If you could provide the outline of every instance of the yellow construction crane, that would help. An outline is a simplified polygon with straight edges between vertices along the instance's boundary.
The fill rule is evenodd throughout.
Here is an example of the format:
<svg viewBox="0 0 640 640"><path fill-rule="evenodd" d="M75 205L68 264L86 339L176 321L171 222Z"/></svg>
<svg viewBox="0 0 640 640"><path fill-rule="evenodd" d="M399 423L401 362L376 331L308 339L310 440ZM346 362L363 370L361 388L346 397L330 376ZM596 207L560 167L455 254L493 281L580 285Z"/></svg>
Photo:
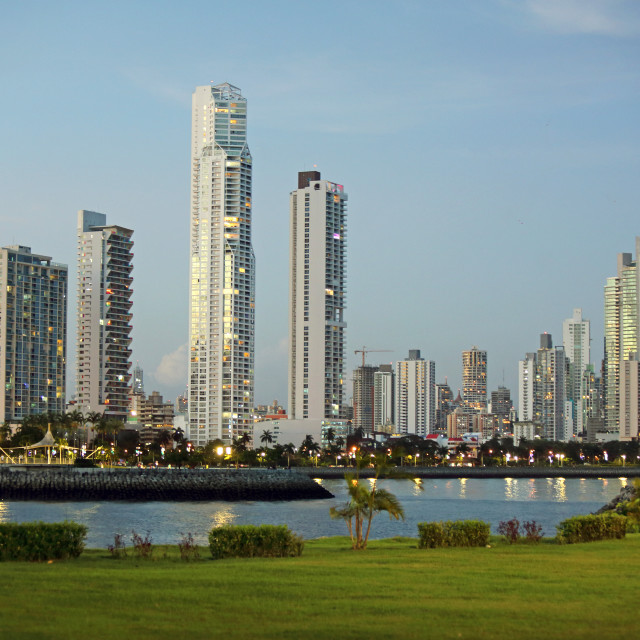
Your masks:
<svg viewBox="0 0 640 640"><path fill-rule="evenodd" d="M376 352L392 352L392 350L367 349L364 345L362 349L353 351L355 354L362 353L362 366L364 369L365 363L365 356L367 353Z"/></svg>

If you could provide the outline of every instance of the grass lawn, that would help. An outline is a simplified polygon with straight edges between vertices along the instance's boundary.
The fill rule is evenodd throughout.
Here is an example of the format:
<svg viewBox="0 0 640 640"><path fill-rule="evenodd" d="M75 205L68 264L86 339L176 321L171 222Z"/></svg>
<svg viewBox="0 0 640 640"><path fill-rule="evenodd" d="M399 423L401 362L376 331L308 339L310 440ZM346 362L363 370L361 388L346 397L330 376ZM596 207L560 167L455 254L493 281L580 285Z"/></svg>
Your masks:
<svg viewBox="0 0 640 640"><path fill-rule="evenodd" d="M537 546L503 544L494 539L491 548L418 550L416 540L407 538L372 541L366 552L351 551L347 537L308 541L300 558L211 561L208 549L201 549L201 560L190 563L180 561L176 548L157 547L152 560L112 559L106 550L89 550L76 560L43 564L0 562L0 637L4 639L39 638L125 639L130 638L329 638L336 640L355 638L530 638L541 639L564 638L635 638L640 634L640 533L621 540L561 546L546 541Z"/></svg>

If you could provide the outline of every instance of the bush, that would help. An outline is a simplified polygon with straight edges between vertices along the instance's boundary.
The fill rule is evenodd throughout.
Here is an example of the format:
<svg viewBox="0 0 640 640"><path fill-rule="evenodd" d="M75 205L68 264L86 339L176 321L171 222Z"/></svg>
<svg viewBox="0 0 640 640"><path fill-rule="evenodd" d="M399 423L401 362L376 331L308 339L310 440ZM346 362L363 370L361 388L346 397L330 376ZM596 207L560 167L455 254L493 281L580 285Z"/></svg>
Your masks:
<svg viewBox="0 0 640 640"><path fill-rule="evenodd" d="M557 526L557 538L559 542L568 544L601 540L608 539L619 539L624 537L626 533L627 520L624 516L613 513L604 513L606 514L575 516L565 520Z"/></svg>
<svg viewBox="0 0 640 640"><path fill-rule="evenodd" d="M464 520L457 521L418 523L419 537L419 548L458 547L486 546L489 540L490 530L490 524L482 521Z"/></svg>
<svg viewBox="0 0 640 640"><path fill-rule="evenodd" d="M144 538L133 530L132 531L132 537L131 537L133 549L136 557L143 559L151 559L153 551L152 540L149 531Z"/></svg>
<svg viewBox="0 0 640 640"><path fill-rule="evenodd" d="M508 521L500 521L498 528L498 533L503 536L504 536L506 541L510 544L518 543L517 542L520 536L520 531L519 529L520 525L519 521L515 518Z"/></svg>
<svg viewBox="0 0 640 640"><path fill-rule="evenodd" d="M209 546L214 559L219 559L233 557L293 557L301 555L304 544L303 539L290 531L286 525L246 525L236 526L231 525L212 528L209 534Z"/></svg>
<svg viewBox="0 0 640 640"><path fill-rule="evenodd" d="M127 556L126 545L123 534L116 533L114 536L114 544L107 547L108 550L114 558L123 558Z"/></svg>
<svg viewBox="0 0 640 640"><path fill-rule="evenodd" d="M536 523L536 521L526 521L522 524L525 531L525 537L528 542L539 543L542 538L543 533L542 530L542 526Z"/></svg>
<svg viewBox="0 0 640 640"><path fill-rule="evenodd" d="M186 561L198 560L200 557L199 551L193 536L190 532L186 534L182 534L182 539L178 542L178 546L180 553L181 560Z"/></svg>
<svg viewBox="0 0 640 640"><path fill-rule="evenodd" d="M78 557L84 549L84 540L87 534L87 526L66 521L61 523L45 523L41 522L27 523L0 523L0 560L12 560L43 561Z"/></svg>

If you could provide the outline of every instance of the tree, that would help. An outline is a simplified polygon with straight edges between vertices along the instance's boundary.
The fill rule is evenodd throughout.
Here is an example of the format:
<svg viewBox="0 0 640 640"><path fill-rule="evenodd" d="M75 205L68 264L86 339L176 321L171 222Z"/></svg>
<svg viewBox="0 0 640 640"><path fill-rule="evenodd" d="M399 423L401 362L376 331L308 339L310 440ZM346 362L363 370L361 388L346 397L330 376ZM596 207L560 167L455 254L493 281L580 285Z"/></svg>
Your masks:
<svg viewBox="0 0 640 640"><path fill-rule="evenodd" d="M333 427L329 427L327 430L325 437L330 449L336 436L335 434L335 430Z"/></svg>
<svg viewBox="0 0 640 640"><path fill-rule="evenodd" d="M332 518L343 518L346 522L354 551L366 549L374 516L383 511L389 513L390 519L404 519L404 511L397 497L386 490L378 487L378 478L384 464L384 458L376 459L376 475L373 483L366 482L370 486L360 483L359 470L364 464L363 458L359 457L357 461L357 473L344 474L350 500L341 507L331 507L330 514Z"/></svg>
<svg viewBox="0 0 640 640"><path fill-rule="evenodd" d="M173 433L173 440L179 445L183 442L184 438L184 432L179 426Z"/></svg>
<svg viewBox="0 0 640 640"><path fill-rule="evenodd" d="M273 442L273 437L272 432L268 430L264 430L260 438L261 443L266 444L267 446Z"/></svg>
<svg viewBox="0 0 640 640"><path fill-rule="evenodd" d="M319 452L321 449L320 445L314 441L313 435L307 434L300 447L300 451L305 453L309 456L313 456L314 454Z"/></svg>

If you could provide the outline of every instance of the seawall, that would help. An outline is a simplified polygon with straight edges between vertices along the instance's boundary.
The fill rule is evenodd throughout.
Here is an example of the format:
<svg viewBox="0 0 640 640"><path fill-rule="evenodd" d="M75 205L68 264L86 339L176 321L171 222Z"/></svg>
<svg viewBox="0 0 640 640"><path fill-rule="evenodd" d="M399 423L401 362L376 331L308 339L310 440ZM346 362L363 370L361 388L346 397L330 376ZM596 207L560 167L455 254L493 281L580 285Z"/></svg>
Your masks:
<svg viewBox="0 0 640 640"><path fill-rule="evenodd" d="M382 473L381 477L399 474L420 478L570 478L609 478L626 477L631 478L640 477L640 466L610 467L587 466L563 467L513 467L438 467L432 466L424 467L407 465L402 467L391 467L388 474ZM345 467L300 467L293 470L298 474L316 478L329 479L343 478L345 473ZM360 469L359 477L370 478L377 474L373 468ZM355 468L347 468L347 472L354 472Z"/></svg>
<svg viewBox="0 0 640 640"><path fill-rule="evenodd" d="M103 500L160 501L228 501L251 500L270 501L279 500L324 499L333 497L331 493L317 483L309 475L280 470L238 469L81 469L70 467L54 467L13 466L0 468L0 499L60 501Z"/></svg>

